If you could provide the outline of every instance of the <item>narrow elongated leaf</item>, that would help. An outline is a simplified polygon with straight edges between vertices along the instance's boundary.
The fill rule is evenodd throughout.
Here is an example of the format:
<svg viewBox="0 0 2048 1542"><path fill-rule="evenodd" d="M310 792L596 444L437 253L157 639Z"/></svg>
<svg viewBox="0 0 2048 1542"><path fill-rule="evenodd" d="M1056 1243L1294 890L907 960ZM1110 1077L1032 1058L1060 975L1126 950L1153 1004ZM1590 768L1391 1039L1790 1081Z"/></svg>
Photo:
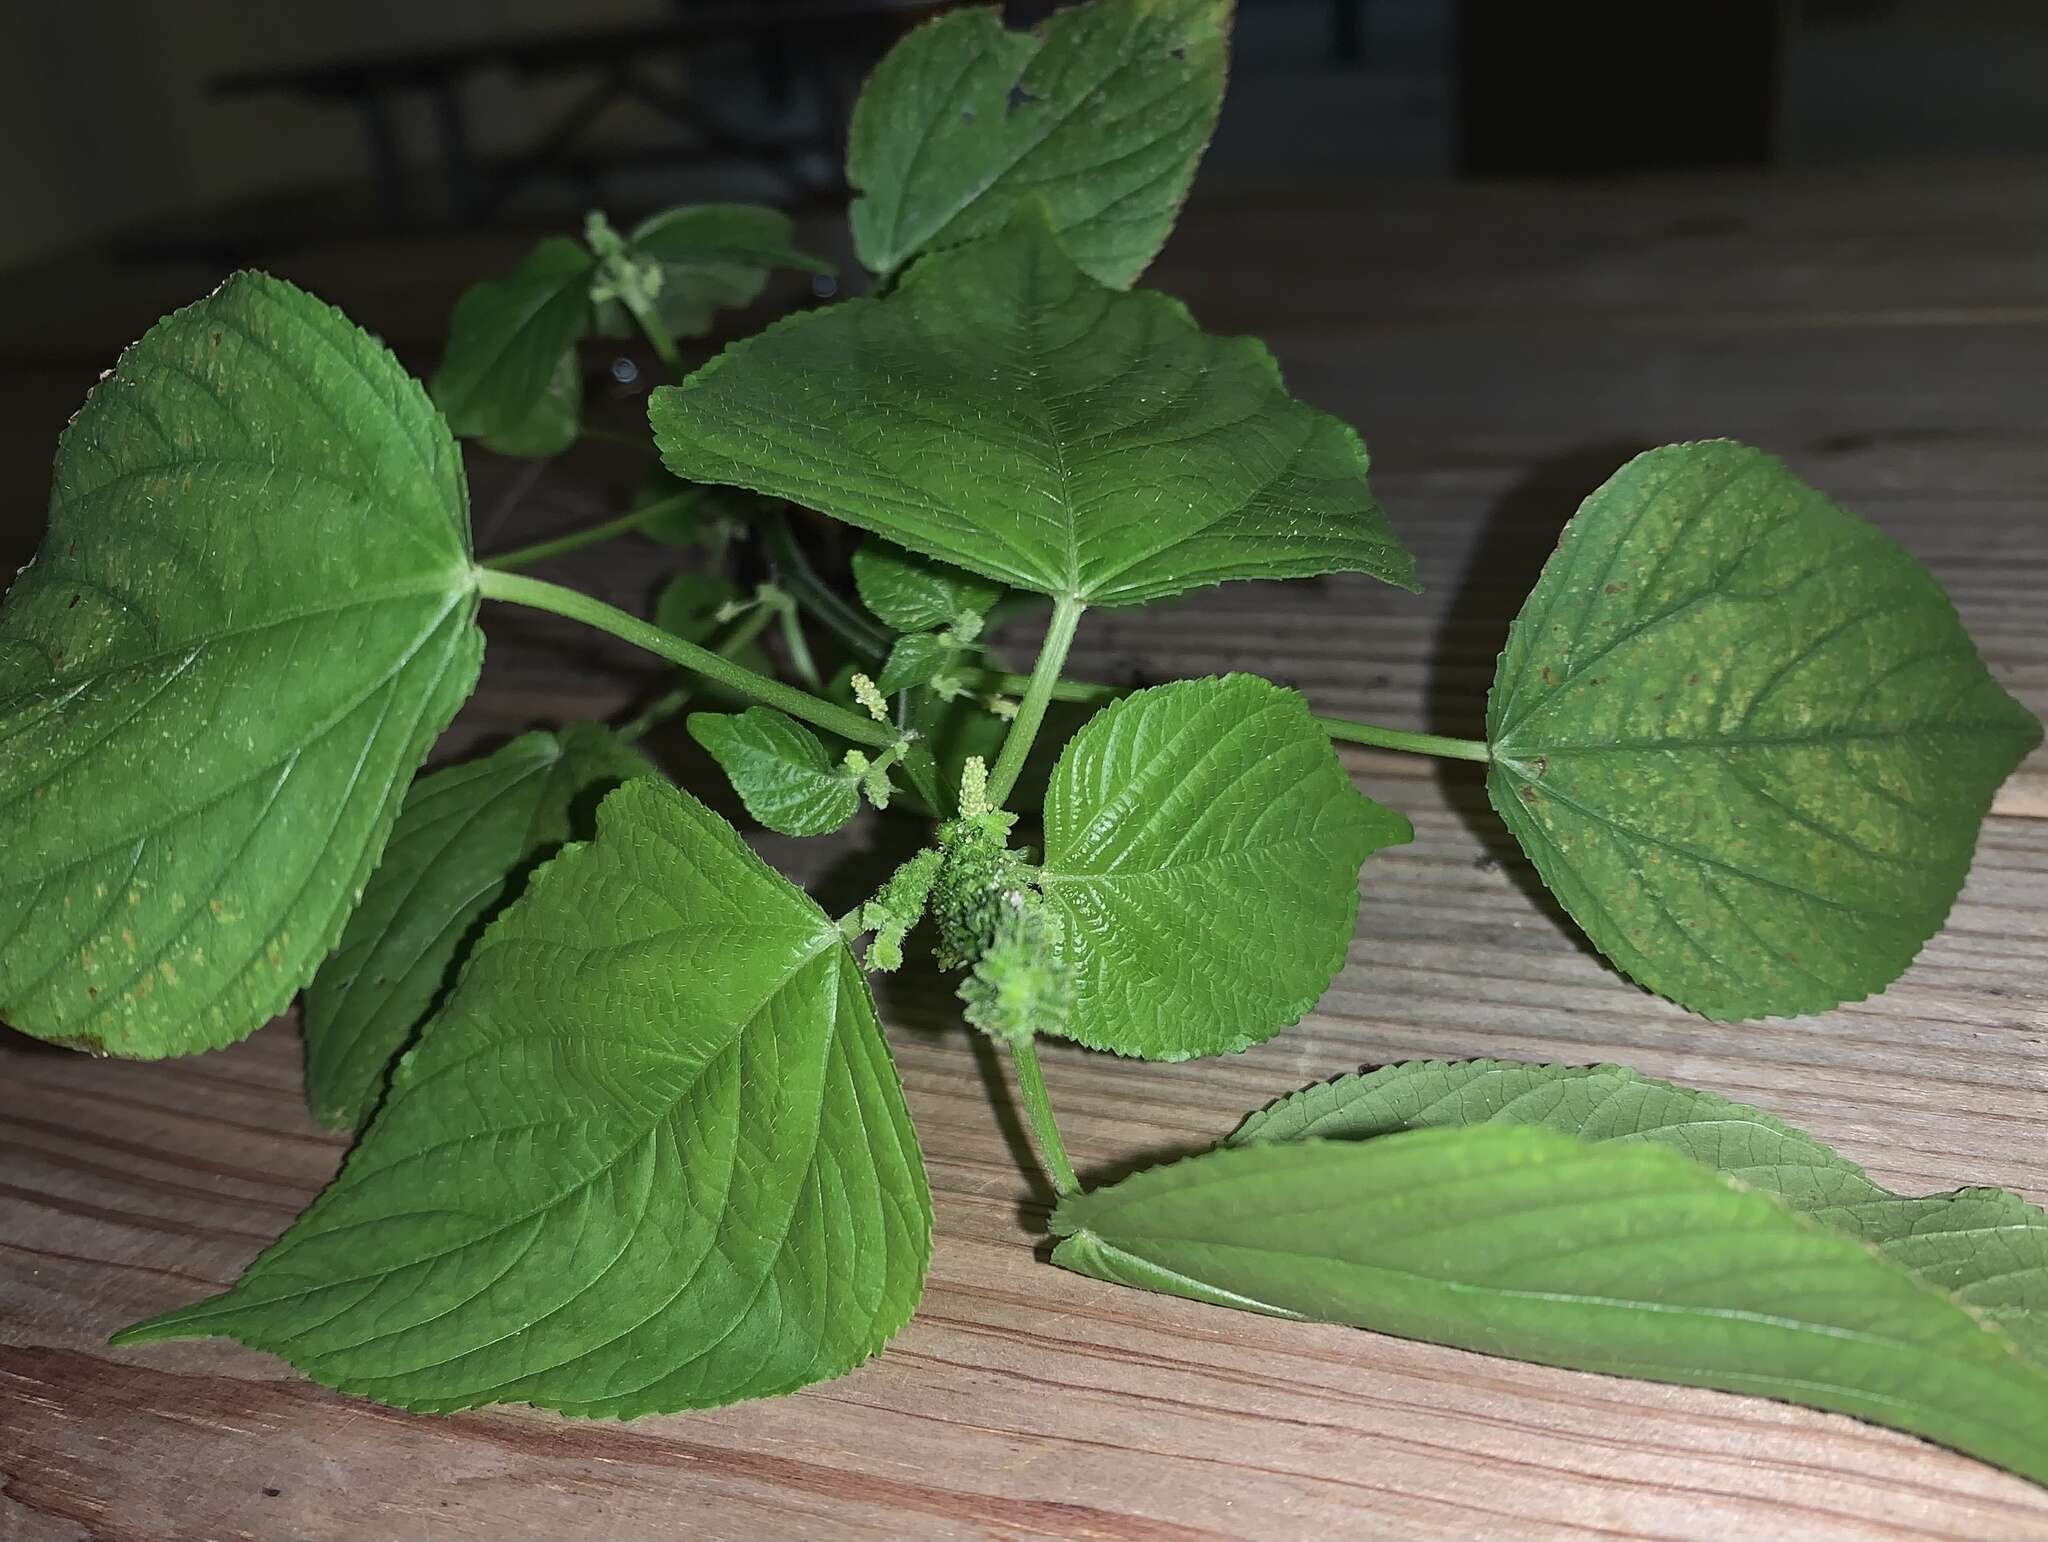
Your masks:
<svg viewBox="0 0 2048 1542"><path fill-rule="evenodd" d="M1413 566L1366 488L1366 449L1351 428L1290 398L1271 356L1256 340L1207 337L1177 302L1152 292L1117 294L1081 274L1042 223L1026 217L1000 236L920 263L887 299L853 301L786 320L723 353L680 385L654 391L649 414L668 469L688 480L740 485L818 509L912 549L1011 586L1106 605L1137 604L1229 579L1360 571L1412 587Z"/></svg>
<svg viewBox="0 0 2048 1542"><path fill-rule="evenodd" d="M937 562L881 540L865 540L852 559L853 579L863 604L877 617L899 633L918 633L953 625L967 617L982 618L1001 595L1001 588L969 572Z"/></svg>
<svg viewBox="0 0 2048 1542"><path fill-rule="evenodd" d="M601 795L630 778L657 774L654 767L607 728L589 723L520 736L492 754L419 779L406 796L388 847L336 949L316 975L304 1001L307 1099L316 1118L335 1126L359 1126L376 1106L393 1060L444 998L483 925L515 897L531 869L571 838L589 838Z"/></svg>
<svg viewBox="0 0 2048 1542"><path fill-rule="evenodd" d="M1841 511L1767 455L1727 441L1672 446L1636 457L1584 503L1513 626L1489 696L1490 798L1550 887L1603 953L1639 983L1715 1019L1816 1012L1882 990L1944 921L1969 865L1979 826L1998 784L2041 739L2041 725L1993 682L1938 585L1876 529Z"/></svg>
<svg viewBox="0 0 2048 1542"><path fill-rule="evenodd" d="M1074 973L1074 1005L1066 1034L1095 1048L1165 1061L1238 1050L1271 1036L1311 1008L1343 964L1357 917L1359 868L1374 850L1413 839L1409 821L1356 791L1299 694L1243 674L1142 689L1102 710L1066 745L1044 796L1045 856L1038 882L1048 904L1064 921L1061 954Z"/></svg>
<svg viewBox="0 0 2048 1542"><path fill-rule="evenodd" d="M690 734L720 763L749 813L769 828L785 834L803 836L829 833L848 823L859 809L859 776L831 762L822 743L808 728L775 709L756 706L738 714L692 712L687 723Z"/></svg>
<svg viewBox="0 0 2048 1542"><path fill-rule="evenodd" d="M0 612L0 1017L21 1031L106 1053L150 1059L232 1043L281 1010L330 949L383 848L405 788L429 746L473 686L481 656L461 459L440 417L388 353L330 308L288 284L247 272L151 329L91 395L58 448L47 539Z"/></svg>
<svg viewBox="0 0 2048 1542"><path fill-rule="evenodd" d="M1224 91L1230 0L1097 0L1058 11L1033 33L1006 31L995 8L956 11L910 33L875 69L855 108L849 140L848 180L860 192L849 212L861 262L878 273L893 272L920 251L959 244L1000 230L1021 202L1039 201L1082 267L1103 283L1124 288L1149 264L1169 233L1215 123Z"/></svg>
<svg viewBox="0 0 2048 1542"><path fill-rule="evenodd" d="M1252 1310L1330 1321L1547 1364L1756 1394L1852 1415L1921 1435L2040 1481L2048 1481L2048 1375L1968 1310L1866 1247L1657 1144L1583 1142L1544 1128L1420 1129L1363 1143L1319 1140L1220 1149L1060 1202L1054 1262L1106 1280Z"/></svg>
<svg viewBox="0 0 2048 1542"><path fill-rule="evenodd" d="M913 1312L930 1254L931 1203L901 1091L862 973L833 921L761 862L711 811L663 783L643 778L618 789L601 807L597 840L559 855L485 935L450 1001L395 1071L389 1096L337 1180L229 1292L123 1331L118 1342L221 1334L284 1357L320 1383L410 1409L449 1411L494 1402L525 1402L574 1414L625 1417L782 1393L853 1368L876 1353Z"/></svg>
<svg viewBox="0 0 2048 1542"><path fill-rule="evenodd" d="M1479 1060L1410 1062L1311 1086L1251 1116L1229 1141L1232 1146L1320 1138L1359 1140L1411 1129L1491 1124L1540 1126L1591 1141L1655 1142L1777 1198L1804 1215L1877 1248L1897 1265L2001 1327L2027 1356L2048 1367L2048 1214L2009 1191L1984 1187L1910 1198L1885 1190L1829 1147L1761 1110L1711 1094L1659 1081L1620 1066L1573 1067Z"/></svg>
<svg viewBox="0 0 2048 1542"><path fill-rule="evenodd" d="M596 264L588 251L570 239L557 237L542 241L510 276L473 285L455 306L446 357L431 381L431 394L457 435L482 438L512 454L555 454L573 439L581 392L572 350L591 322L589 288Z"/></svg>

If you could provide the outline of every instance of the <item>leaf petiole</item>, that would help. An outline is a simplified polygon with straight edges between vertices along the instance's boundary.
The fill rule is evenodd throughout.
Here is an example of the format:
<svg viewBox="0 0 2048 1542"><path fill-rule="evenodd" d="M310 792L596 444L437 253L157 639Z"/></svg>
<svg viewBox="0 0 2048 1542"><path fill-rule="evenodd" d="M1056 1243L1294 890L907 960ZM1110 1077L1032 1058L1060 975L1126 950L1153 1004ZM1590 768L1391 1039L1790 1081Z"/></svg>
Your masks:
<svg viewBox="0 0 2048 1542"><path fill-rule="evenodd" d="M989 779L990 806L1000 808L1013 790L1057 686L1085 604L1072 596L1064 596L1057 600L1038 659L1023 689L1019 705Z"/></svg>
<svg viewBox="0 0 2048 1542"><path fill-rule="evenodd" d="M478 590L484 597L543 610L592 626L754 699L852 741L876 748L888 748L900 736L866 717L750 669L606 603L569 588L516 574L484 568L477 571Z"/></svg>
<svg viewBox="0 0 2048 1542"><path fill-rule="evenodd" d="M1033 1036L1027 1033L1005 1037L1016 1067L1018 1088L1056 1195L1063 1198L1079 1193L1081 1185L1067 1153L1062 1135L1053 1112Z"/></svg>
<svg viewBox="0 0 2048 1542"><path fill-rule="evenodd" d="M693 694L690 686L677 686L656 699L616 732L625 743L633 743L688 704ZM758 605L742 617L715 650L722 658L734 659L774 620L774 610Z"/></svg>
<svg viewBox="0 0 2048 1542"><path fill-rule="evenodd" d="M530 566L544 560L606 541L642 528L666 515L688 507L704 497L704 488L693 487L612 519L482 560L481 567L494 571L506 572Z"/></svg>

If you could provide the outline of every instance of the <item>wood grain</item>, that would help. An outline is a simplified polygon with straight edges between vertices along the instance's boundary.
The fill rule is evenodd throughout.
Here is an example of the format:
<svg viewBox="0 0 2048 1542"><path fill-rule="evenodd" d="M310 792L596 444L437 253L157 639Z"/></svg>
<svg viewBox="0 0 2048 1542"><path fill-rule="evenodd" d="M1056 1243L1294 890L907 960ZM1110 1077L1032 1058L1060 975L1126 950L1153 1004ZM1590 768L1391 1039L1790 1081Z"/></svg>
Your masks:
<svg viewBox="0 0 2048 1542"><path fill-rule="evenodd" d="M506 1410L414 1419L309 1386L278 1362L220 1343L106 1349L111 1328L225 1284L332 1175L346 1147L305 1117L294 1025L281 1021L232 1051L158 1066L94 1062L11 1038L0 1046L0 1539L1044 1538L2048 1538L2048 1494L1959 1457L1849 1420L1741 1398L1531 1368L1334 1328L1285 1324L1107 1288L1042 1263L1045 1193L991 1055L953 1026L944 985L916 975L885 982L884 1010L931 1168L940 1241L924 1309L881 1360L842 1380L772 1404L616 1426ZM1212 326L1266 333L1299 390L1361 425L1376 450L1378 493L1422 561L1422 601L1357 580L1234 586L1147 611L1091 614L1074 667L1120 681L1248 667L1302 687L1322 709L1469 734L1506 622L1570 508L1636 447L1725 432L1762 444L1910 545L1947 585L1997 675L2038 711L2048 709L2048 442L2048 173L2032 165L1763 180L1732 177L1566 189L1389 187L1219 194L1193 210L1158 276ZM2006 792L1949 928L1890 992L1818 1019L1709 1025L1619 982L1564 926L1486 813L1474 768L1345 751L1363 787L1414 814L1417 842L1374 861L1349 966L1311 1018L1253 1053L1198 1065L1148 1068L1055 1046L1046 1070L1079 1164L1098 1177L1207 1143L1269 1097L1357 1066L1423 1055L1618 1061L1758 1103L1806 1126L1902 1189L1991 1181L2048 1199L2048 819L2048 768L2038 756ZM485 685L443 748L449 755L543 717L610 712L650 683L638 659L537 617L493 614ZM374 249L304 252L283 263L429 364L452 280L478 261L468 245L377 267ZM13 508L40 502L50 434L113 349L85 332L14 338L0 464ZM480 540L503 545L615 506L632 473L617 454L581 451L536 484L484 456L473 466ZM872 822L834 846L762 840L771 859L844 899L874 870ZM640 605L657 561L644 546L564 561L559 575ZM702 768L673 737L662 747L685 778Z"/></svg>

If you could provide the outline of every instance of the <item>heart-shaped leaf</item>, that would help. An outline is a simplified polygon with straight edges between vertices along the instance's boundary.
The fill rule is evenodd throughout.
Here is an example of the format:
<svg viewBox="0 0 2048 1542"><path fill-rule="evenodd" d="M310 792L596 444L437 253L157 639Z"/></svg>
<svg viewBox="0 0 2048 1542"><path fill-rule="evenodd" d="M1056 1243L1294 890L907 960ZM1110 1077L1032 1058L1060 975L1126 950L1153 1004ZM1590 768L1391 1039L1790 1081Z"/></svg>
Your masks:
<svg viewBox="0 0 2048 1542"><path fill-rule="evenodd" d="M1001 588L969 572L932 560L889 543L870 539L864 542L851 559L855 587L867 609L897 632L909 634L955 625L970 617L978 621L1002 595Z"/></svg>
<svg viewBox="0 0 2048 1542"><path fill-rule="evenodd" d="M1409 821L1356 791L1299 694L1243 674L1142 689L1101 710L1068 744L1054 768L1044 801L1045 851L1038 882L1047 904L1063 920L1061 955L1073 973L1074 1003L1065 1034L1095 1048L1162 1061L1235 1051L1268 1038L1310 1009L1343 965L1356 922L1359 868L1374 850L1413 839Z"/></svg>
<svg viewBox="0 0 2048 1542"><path fill-rule="evenodd" d="M739 485L805 505L1009 586L1105 605L1134 605L1225 580L1360 571L1412 588L1413 563L1368 492L1366 449L1351 428L1290 398L1271 355L1256 340L1207 337L1179 303L1157 293L1110 291L1080 272L1041 221L1025 217L997 237L922 261L886 299L856 300L786 320L727 350L681 384L653 392L649 414L668 469L687 480Z"/></svg>
<svg viewBox="0 0 2048 1542"><path fill-rule="evenodd" d="M843 827L859 811L859 774L832 763L821 741L808 728L775 709L756 706L737 714L693 712L687 720L688 731L720 764L750 814L770 829L796 836L825 834Z"/></svg>
<svg viewBox="0 0 2048 1542"><path fill-rule="evenodd" d="M860 193L849 211L857 250L864 265L879 273L894 272L919 251L960 244L1001 229L1022 202L1040 202L1082 267L1105 284L1125 288L1146 268L1168 235L1214 127L1225 86L1230 0L1096 0L1059 10L1033 33L1007 31L995 7L959 10L913 31L876 67L855 108L849 137L848 180Z"/></svg>
<svg viewBox="0 0 2048 1542"><path fill-rule="evenodd" d="M1815 1012L1883 990L1942 924L1969 867L1979 825L2000 782L2041 739L2041 725L1993 682L1941 589L1911 558L1871 526L1842 512L1766 454L1726 441L1672 446L1638 456L1588 499L1568 528L1511 630L1489 698L1490 798L1549 886L1602 952L1641 984L1717 1020Z"/></svg>
<svg viewBox="0 0 2048 1542"><path fill-rule="evenodd" d="M0 1019L28 1033L112 1054L152 1059L231 1043L279 1012L329 951L378 859L413 771L473 685L482 655L461 460L440 416L388 352L323 303L283 282L247 272L151 329L91 395L58 448L48 537L0 611Z"/></svg>
<svg viewBox="0 0 2048 1542"><path fill-rule="evenodd" d="M573 346L589 327L592 312L589 291L596 264L590 253L573 240L557 237L542 241L509 277L477 283L464 293L454 310L446 356L431 382L431 394L457 435L480 438L502 453L542 457L559 453L575 438L582 400Z"/></svg>
<svg viewBox="0 0 2048 1542"><path fill-rule="evenodd" d="M1656 1143L1585 1142L1542 1128L1425 1129L1362 1142L1315 1140L1219 1149L1062 1201L1053 1219L1056 1262L1098 1278L1233 1307L1327 1321L1541 1363L1766 1396L1857 1416L1926 1437L2048 1483L2048 1374L1964 1306L1872 1250Z"/></svg>
<svg viewBox="0 0 2048 1542"><path fill-rule="evenodd" d="M658 774L644 758L602 725L588 723L520 736L490 755L419 778L407 794L386 850L333 954L321 967L304 999L307 1099L315 1117L330 1125L356 1127L369 1116L382 1094L391 1064L443 999L483 925L517 894L532 868L572 838L589 838L601 795L632 777Z"/></svg>
<svg viewBox="0 0 2048 1542"><path fill-rule="evenodd" d="M388 1097L334 1185L224 1294L123 1331L118 1342L221 1334L284 1357L320 1383L410 1409L442 1411L516 1401L581 1415L632 1417L780 1393L848 1371L878 1352L913 1312L930 1255L931 1200L900 1088L864 979L837 926L698 802L645 778L616 790L600 809L597 840L556 857L482 939L450 1001L396 1068Z"/></svg>
<svg viewBox="0 0 2048 1542"><path fill-rule="evenodd" d="M1818 1222L1868 1243L1906 1271L1998 1325L2028 1357L2048 1367L2048 1215L2010 1191L1986 1187L1909 1198L1884 1189L1829 1147L1761 1110L1708 1093L1649 1078L1621 1066L1574 1067L1479 1060L1409 1062L1312 1086L1253 1114L1230 1139L1232 1146L1318 1138L1360 1140L1409 1129L1503 1124L1540 1126L1591 1141L1655 1142L1775 1197Z"/></svg>

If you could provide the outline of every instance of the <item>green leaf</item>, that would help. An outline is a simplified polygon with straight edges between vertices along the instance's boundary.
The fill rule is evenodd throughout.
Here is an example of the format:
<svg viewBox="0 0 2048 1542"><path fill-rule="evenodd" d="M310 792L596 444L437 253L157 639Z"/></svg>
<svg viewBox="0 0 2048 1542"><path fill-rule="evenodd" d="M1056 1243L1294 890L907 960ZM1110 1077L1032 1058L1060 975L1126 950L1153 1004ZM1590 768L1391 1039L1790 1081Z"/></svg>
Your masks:
<svg viewBox="0 0 2048 1542"><path fill-rule="evenodd" d="M321 966L304 1001L307 1099L315 1117L332 1126L359 1126L383 1094L390 1065L444 998L481 927L516 896L533 868L571 838L589 838L600 796L630 778L658 774L652 765L605 727L585 722L559 731L526 733L490 755L419 778L406 796L386 851L333 955Z"/></svg>
<svg viewBox="0 0 2048 1542"><path fill-rule="evenodd" d="M913 634L899 638L893 647L876 681L877 689L887 696L917 686L929 684L958 665L962 649L950 641L934 634Z"/></svg>
<svg viewBox="0 0 2048 1542"><path fill-rule="evenodd" d="M597 840L556 857L482 939L450 1001L396 1068L388 1097L334 1185L226 1293L126 1329L117 1343L218 1334L284 1357L319 1383L412 1410L452 1411L495 1402L523 1402L576 1415L630 1417L781 1393L850 1370L875 1354L912 1314L930 1256L931 1201L900 1087L861 971L833 921L747 849L730 827L686 794L645 778L616 790L600 809Z"/></svg>
<svg viewBox="0 0 2048 1542"><path fill-rule="evenodd" d="M922 261L885 300L856 300L788 319L724 352L681 384L652 392L649 414L668 469L689 480L740 485L805 505L1009 586L1106 605L1135 605L1215 582L1360 570L1412 588L1413 565L1366 488L1366 449L1351 428L1290 398L1271 355L1256 340L1207 337L1178 302L1153 292L1114 293L1080 273L1043 224L1026 218L999 237Z"/></svg>
<svg viewBox="0 0 2048 1542"><path fill-rule="evenodd" d="M440 417L388 353L332 309L286 283L247 272L152 328L95 390L64 435L57 456L47 539L0 609L0 1015L26 1033L110 1054L150 1059L229 1044L280 1011L331 948L383 848L410 777L474 683L482 652L461 459Z"/></svg>
<svg viewBox="0 0 2048 1542"><path fill-rule="evenodd" d="M760 206L724 204L679 207L649 218L633 230L628 245L634 256L654 261L663 275L655 306L665 325L676 336L697 336L709 330L716 310L741 308L759 297L772 270L782 268L830 275L834 266L793 246L792 220L780 210Z"/></svg>
<svg viewBox="0 0 2048 1542"><path fill-rule="evenodd" d="M1604 954L1638 982L1716 1020L1816 1012L1884 989L1942 924L1967 872L1980 823L1998 784L2041 739L2041 726L1993 682L1939 586L1875 528L1842 512L1766 454L1726 441L1670 446L1635 458L1584 503L1509 633L1489 699L1490 798L1551 889Z"/></svg>
<svg viewBox="0 0 2048 1542"><path fill-rule="evenodd" d="M711 490L680 481L658 465L649 470L628 511L636 514L659 505L661 512L638 527L639 533L662 544L674 546L694 545L703 538Z"/></svg>
<svg viewBox="0 0 2048 1542"><path fill-rule="evenodd" d="M1056 1263L1114 1282L1280 1315L1344 1322L1395 1335L1554 1365L1766 1396L1852 1415L1924 1436L2039 1481L2048 1481L2048 1375L1967 1309L1850 1239L1657 1144L1587 1143L1539 1127L1417 1131L1364 1142L1315 1141L1218 1149L1061 1202L1053 1220Z"/></svg>
<svg viewBox="0 0 2048 1542"><path fill-rule="evenodd" d="M831 762L822 743L808 728L775 709L756 706L737 714L697 712L687 718L688 731L720 764L750 814L768 828L796 837L823 834L844 826L859 811L859 774Z"/></svg>
<svg viewBox="0 0 2048 1542"><path fill-rule="evenodd" d="M1064 919L1063 956L1075 974L1075 1001L1065 1034L1091 1047L1168 1061L1239 1050L1270 1037L1310 1009L1343 965L1356 920L1359 869L1372 851L1413 839L1407 819L1357 793L1300 695L1246 674L1141 689L1100 711L1068 744L1055 767L1044 799L1045 855L1039 881L1046 903Z"/></svg>
<svg viewBox="0 0 2048 1542"><path fill-rule="evenodd" d="M575 241L559 237L543 240L511 276L473 285L458 302L453 315L447 353L429 388L456 435L481 438L507 454L556 454L574 438L581 393L573 347L590 323L589 285L596 265L590 254Z"/></svg>
<svg viewBox="0 0 2048 1542"><path fill-rule="evenodd" d="M886 542L868 539L853 555L852 568L856 590L868 610L898 633L919 633L957 624L969 616L978 621L1002 595L1003 589L961 569L939 563Z"/></svg>
<svg viewBox="0 0 2048 1542"><path fill-rule="evenodd" d="M1036 33L1007 32L995 7L960 10L913 31L876 67L855 108L849 138L848 181L861 192L850 212L857 253L875 273L893 273L919 251L960 244L1000 230L1022 203L1040 203L1083 268L1103 283L1126 288L1150 262L1169 233L1215 123L1223 95L1231 6L1227 0L1096 0L1057 11Z"/></svg>
<svg viewBox="0 0 2048 1542"><path fill-rule="evenodd" d="M1621 1066L1573 1067L1480 1060L1410 1062L1309 1087L1253 1115L1228 1141L1233 1146L1321 1138L1361 1140L1410 1129L1490 1124L1539 1126L1591 1141L1649 1142L1669 1147L1876 1249L1906 1271L1997 1325L2031 1358L2048 1367L2048 1215L2011 1192L1986 1187L1918 1197L1897 1196L1868 1179L1862 1169L1805 1133L1752 1106L1649 1078Z"/></svg>
<svg viewBox="0 0 2048 1542"><path fill-rule="evenodd" d="M697 572L684 572L676 575L664 586L656 600L655 623L665 631L699 645L708 645L725 623L719 618L723 607L740 602L739 592L730 582L715 575Z"/></svg>

